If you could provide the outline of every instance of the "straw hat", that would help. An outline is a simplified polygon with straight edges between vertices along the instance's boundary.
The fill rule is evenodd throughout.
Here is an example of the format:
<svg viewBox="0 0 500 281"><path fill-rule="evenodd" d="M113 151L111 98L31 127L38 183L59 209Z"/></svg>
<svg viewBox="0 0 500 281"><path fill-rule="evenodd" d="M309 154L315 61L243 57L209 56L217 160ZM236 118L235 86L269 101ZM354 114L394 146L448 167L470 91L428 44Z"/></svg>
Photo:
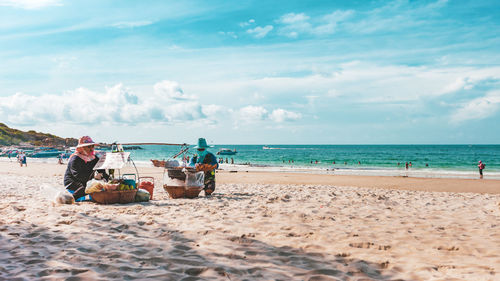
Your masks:
<svg viewBox="0 0 500 281"><path fill-rule="evenodd" d="M80 138L78 142L77 148L86 146L95 145L94 141L88 136L84 136Z"/></svg>
<svg viewBox="0 0 500 281"><path fill-rule="evenodd" d="M199 149L203 148L204 149L212 147L213 146L208 146L205 138L199 138L198 140L198 144L195 148Z"/></svg>

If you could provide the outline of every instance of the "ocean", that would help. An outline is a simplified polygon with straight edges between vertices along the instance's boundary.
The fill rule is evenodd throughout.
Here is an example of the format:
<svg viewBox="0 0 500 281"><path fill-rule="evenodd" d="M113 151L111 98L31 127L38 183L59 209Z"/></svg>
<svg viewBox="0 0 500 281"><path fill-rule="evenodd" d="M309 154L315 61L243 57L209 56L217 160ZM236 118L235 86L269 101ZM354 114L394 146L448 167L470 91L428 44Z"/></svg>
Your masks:
<svg viewBox="0 0 500 281"><path fill-rule="evenodd" d="M289 171L318 172L341 174L378 175L432 177L476 178L478 174L477 164L479 160L486 164L485 178L500 178L500 145L266 145L216 145L208 151L215 153L222 148L236 149L237 154L221 156L231 164L231 157L234 161L235 167L246 168ZM131 150L131 158L140 165L150 164L150 159L167 160L171 158L180 151L180 147L171 146L146 145L140 150ZM406 171L405 162L411 163L411 167ZM195 154L196 150L193 148L188 151Z"/></svg>
<svg viewBox="0 0 500 281"><path fill-rule="evenodd" d="M227 145L216 145L208 150L215 154L221 148L236 149L237 154L220 156L225 160L220 168L231 170L257 170L348 175L368 175L455 178L478 178L478 170L477 165L479 160L486 164L484 179L500 179L500 145L265 145ZM180 151L181 146L147 145L141 145L142 149L134 150L125 150L131 153L131 158L138 167L152 166L151 159L164 160L169 160ZM28 162L57 162L57 158L28 158ZM187 156L197 151L193 148L189 148ZM405 168L405 162L411 163L411 167ZM4 156L2 161L9 161ZM183 159L182 155L175 159ZM235 165L230 165L232 159ZM229 164L225 164L226 159Z"/></svg>

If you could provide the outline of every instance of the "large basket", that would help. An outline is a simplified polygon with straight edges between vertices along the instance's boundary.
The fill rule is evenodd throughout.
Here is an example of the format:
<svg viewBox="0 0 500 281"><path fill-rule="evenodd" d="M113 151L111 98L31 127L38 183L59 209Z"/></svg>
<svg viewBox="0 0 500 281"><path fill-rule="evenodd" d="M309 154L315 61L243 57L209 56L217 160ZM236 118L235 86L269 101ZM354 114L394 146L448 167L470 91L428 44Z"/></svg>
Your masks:
<svg viewBox="0 0 500 281"><path fill-rule="evenodd" d="M193 186L189 186L185 187L185 197L188 198L194 198L198 197L198 196L202 189L203 191L203 187Z"/></svg>
<svg viewBox="0 0 500 281"><path fill-rule="evenodd" d="M135 201L135 196L137 192L136 188L135 190L111 191L103 191L99 192L91 193L91 196L93 200L94 201L101 204L111 204L120 203L124 204L127 203L131 203Z"/></svg>
<svg viewBox="0 0 500 281"><path fill-rule="evenodd" d="M185 174L182 170L182 168L169 168L167 169L168 177L176 179L184 180L186 179L186 175Z"/></svg>
<svg viewBox="0 0 500 281"><path fill-rule="evenodd" d="M177 186L167 185L163 185L164 190L169 194L170 198L175 199L180 198L184 198L185 196L185 187L183 186Z"/></svg>

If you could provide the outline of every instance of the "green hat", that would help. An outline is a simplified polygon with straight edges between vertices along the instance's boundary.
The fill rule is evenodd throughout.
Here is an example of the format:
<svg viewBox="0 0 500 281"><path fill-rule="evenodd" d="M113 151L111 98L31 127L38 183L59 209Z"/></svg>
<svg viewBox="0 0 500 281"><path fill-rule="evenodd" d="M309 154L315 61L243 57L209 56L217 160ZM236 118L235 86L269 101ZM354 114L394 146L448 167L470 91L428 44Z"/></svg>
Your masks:
<svg viewBox="0 0 500 281"><path fill-rule="evenodd" d="M199 138L198 140L198 144L195 148L199 149L200 148L209 148L213 146L208 146L205 138Z"/></svg>

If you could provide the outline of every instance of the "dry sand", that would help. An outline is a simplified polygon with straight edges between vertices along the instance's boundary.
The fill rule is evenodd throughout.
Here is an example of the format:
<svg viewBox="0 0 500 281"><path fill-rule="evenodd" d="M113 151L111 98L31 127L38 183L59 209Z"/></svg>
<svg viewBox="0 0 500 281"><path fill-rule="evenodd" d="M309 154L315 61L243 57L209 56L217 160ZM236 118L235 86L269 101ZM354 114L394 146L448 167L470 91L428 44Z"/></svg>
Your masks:
<svg viewBox="0 0 500 281"><path fill-rule="evenodd" d="M48 185L60 188L65 166L35 163L23 168L14 163L0 162L0 279L53 280L128 280L132 279L187 280L500 280L500 181L486 180L424 179L387 177L337 176L283 173L231 173L222 171L217 174L217 189L213 196L193 199L170 199L162 187L162 170L158 168L139 168L141 176L156 176L155 201L120 205L103 205L87 202L70 205L54 205L39 188Z"/></svg>

